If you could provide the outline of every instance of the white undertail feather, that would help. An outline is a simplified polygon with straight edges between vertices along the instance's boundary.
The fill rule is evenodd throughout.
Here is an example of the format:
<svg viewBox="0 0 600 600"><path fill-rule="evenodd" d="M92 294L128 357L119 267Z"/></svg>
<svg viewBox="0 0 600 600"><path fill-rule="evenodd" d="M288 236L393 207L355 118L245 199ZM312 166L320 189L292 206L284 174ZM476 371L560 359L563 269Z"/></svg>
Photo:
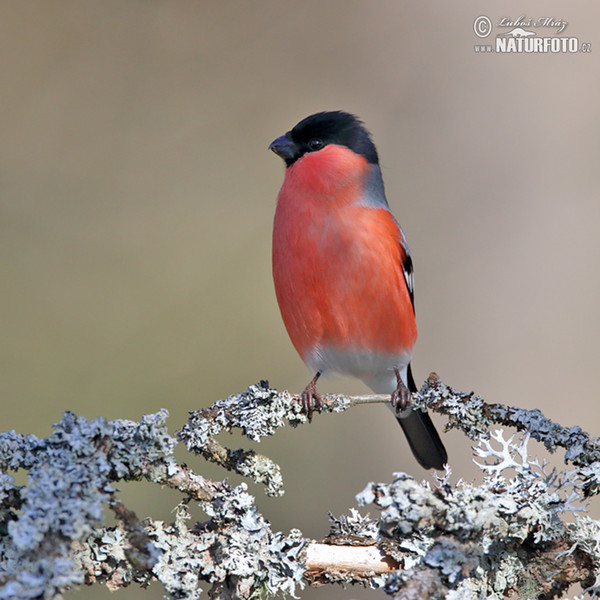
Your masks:
<svg viewBox="0 0 600 600"><path fill-rule="evenodd" d="M378 394L389 394L397 388L395 369L399 371L404 384L408 387L408 368L412 355L408 354L397 355L383 354L365 350L359 351L350 351L324 346L318 346L305 357L305 362L311 371L320 372L326 375L333 373L352 376L361 380L374 392Z"/></svg>

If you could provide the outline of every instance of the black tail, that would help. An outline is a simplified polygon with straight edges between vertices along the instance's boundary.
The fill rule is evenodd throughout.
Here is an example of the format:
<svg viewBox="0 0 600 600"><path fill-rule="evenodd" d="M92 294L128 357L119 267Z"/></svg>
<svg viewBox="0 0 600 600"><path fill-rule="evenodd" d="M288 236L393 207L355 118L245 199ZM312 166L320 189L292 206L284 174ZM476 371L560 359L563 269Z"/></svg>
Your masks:
<svg viewBox="0 0 600 600"><path fill-rule="evenodd" d="M418 411L411 410L409 414L397 419L402 428L412 451L419 464L426 469L434 468L442 471L448 460L447 453L436 429L428 413L417 410ZM411 369L409 364L408 371L408 386L411 393L417 390L412 374Z"/></svg>

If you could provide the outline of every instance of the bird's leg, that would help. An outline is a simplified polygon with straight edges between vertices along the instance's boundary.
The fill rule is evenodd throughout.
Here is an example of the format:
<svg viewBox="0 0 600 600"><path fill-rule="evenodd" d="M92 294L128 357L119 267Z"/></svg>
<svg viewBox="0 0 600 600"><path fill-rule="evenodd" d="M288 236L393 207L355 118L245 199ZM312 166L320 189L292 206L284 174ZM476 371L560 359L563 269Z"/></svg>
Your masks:
<svg viewBox="0 0 600 600"><path fill-rule="evenodd" d="M397 413L401 413L409 407L411 399L411 394L401 378L400 373L398 369L394 369L396 377L397 385L396 389L391 393L391 403Z"/></svg>
<svg viewBox="0 0 600 600"><path fill-rule="evenodd" d="M313 413L316 410L320 411L322 407L322 399L316 391L316 384L321 374L319 370L301 394L301 399L303 408L303 412L307 415L309 422L311 422Z"/></svg>

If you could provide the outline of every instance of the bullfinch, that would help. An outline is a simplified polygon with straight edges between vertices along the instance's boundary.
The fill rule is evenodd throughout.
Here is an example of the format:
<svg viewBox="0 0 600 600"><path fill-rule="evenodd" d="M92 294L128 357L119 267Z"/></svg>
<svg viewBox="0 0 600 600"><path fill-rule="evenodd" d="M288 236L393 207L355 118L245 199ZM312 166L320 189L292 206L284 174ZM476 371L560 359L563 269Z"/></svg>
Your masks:
<svg viewBox="0 0 600 600"><path fill-rule="evenodd" d="M389 209L376 148L368 131L357 117L341 110L311 115L271 143L269 148L286 162L285 177L277 199L273 233L272 262L275 291L283 320L294 347L315 375L302 394L302 400L309 417L321 402L315 386L321 373L334 372L359 378L377 394L391 394L391 404L416 459L425 468L443 469L448 454L428 414L410 407L410 393L417 390L411 371L410 363L417 336L413 299L413 265L404 233Z"/></svg>

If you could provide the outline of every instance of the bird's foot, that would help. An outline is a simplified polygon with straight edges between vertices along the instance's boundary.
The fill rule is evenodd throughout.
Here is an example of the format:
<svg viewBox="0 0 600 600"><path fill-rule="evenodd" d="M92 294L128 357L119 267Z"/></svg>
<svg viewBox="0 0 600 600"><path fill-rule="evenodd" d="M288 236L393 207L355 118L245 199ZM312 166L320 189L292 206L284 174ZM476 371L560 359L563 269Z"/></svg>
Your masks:
<svg viewBox="0 0 600 600"><path fill-rule="evenodd" d="M316 391L316 383L320 376L320 372L318 372L301 394L301 399L303 411L307 416L309 422L312 422L312 417L315 410L320 412L323 404L320 396Z"/></svg>
<svg viewBox="0 0 600 600"><path fill-rule="evenodd" d="M395 372L397 382L397 386L391 395L391 403L397 414L402 412L409 408L411 400L411 393L404 383L397 368Z"/></svg>

